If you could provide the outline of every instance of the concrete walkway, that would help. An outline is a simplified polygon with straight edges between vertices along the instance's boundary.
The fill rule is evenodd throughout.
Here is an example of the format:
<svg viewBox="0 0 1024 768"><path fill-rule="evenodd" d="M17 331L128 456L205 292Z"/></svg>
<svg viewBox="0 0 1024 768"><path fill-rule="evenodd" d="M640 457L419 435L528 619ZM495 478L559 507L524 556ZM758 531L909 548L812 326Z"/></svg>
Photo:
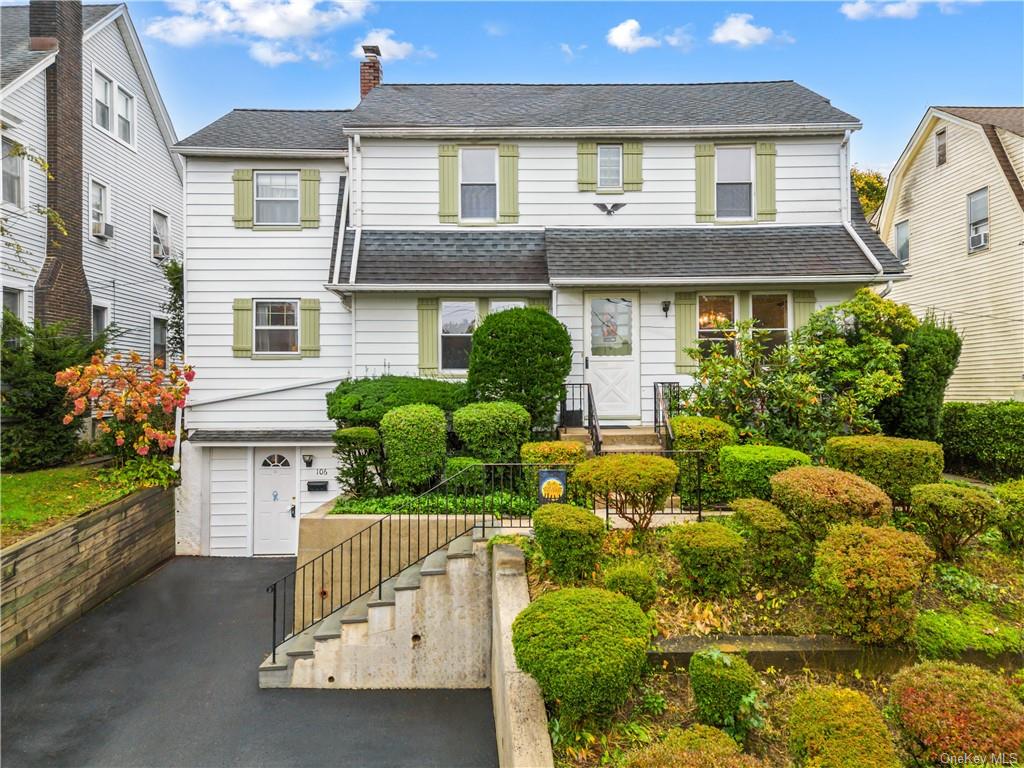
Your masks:
<svg viewBox="0 0 1024 768"><path fill-rule="evenodd" d="M265 585L293 567L293 560L177 558L82 618L33 651L5 667L2 674L2 761L5 768L28 766L80 766L172 768L291 766L369 767L436 766L445 768L498 766L489 691L333 691L259 690L256 669L266 653L270 632Z"/></svg>

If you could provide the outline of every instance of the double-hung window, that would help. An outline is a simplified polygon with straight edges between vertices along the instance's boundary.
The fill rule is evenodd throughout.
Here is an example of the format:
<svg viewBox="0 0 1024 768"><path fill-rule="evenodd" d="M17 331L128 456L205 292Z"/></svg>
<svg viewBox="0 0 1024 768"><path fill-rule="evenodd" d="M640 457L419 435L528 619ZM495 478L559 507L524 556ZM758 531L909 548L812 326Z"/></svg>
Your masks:
<svg viewBox="0 0 1024 768"><path fill-rule="evenodd" d="M294 226L299 224L299 173L294 171L260 171L255 173L254 186L255 196L254 225L290 225Z"/></svg>
<svg viewBox="0 0 1024 768"><path fill-rule="evenodd" d="M901 263L905 264L909 263L910 253L910 225L909 220L905 220L896 224L895 231L896 253Z"/></svg>
<svg viewBox="0 0 1024 768"><path fill-rule="evenodd" d="M109 325L109 308L103 305L95 304L92 307L92 328L93 338L98 337ZM165 334L164 345L164 349L166 349L166 332ZM166 331L166 324L163 330ZM160 318L154 318L155 321Z"/></svg>
<svg viewBox="0 0 1024 768"><path fill-rule="evenodd" d="M769 353L777 347L783 346L788 342L789 334L789 294L779 293L777 294L752 294L751 299L751 316L755 333L764 346L766 353Z"/></svg>
<svg viewBox="0 0 1024 768"><path fill-rule="evenodd" d="M2 141L2 199L3 203L19 208L24 208L24 158L16 144L5 137Z"/></svg>
<svg viewBox="0 0 1024 768"><path fill-rule="evenodd" d="M477 324L477 302L473 300L441 301L440 312L440 347L441 367L442 371L461 372L467 371L472 342L472 336Z"/></svg>
<svg viewBox="0 0 1024 768"><path fill-rule="evenodd" d="M111 115L113 103L113 81L98 71L94 70L93 77L94 123L105 131L111 131Z"/></svg>
<svg viewBox="0 0 1024 768"><path fill-rule="evenodd" d="M945 127L935 132L935 149L936 165L941 166L945 164L947 160L947 133Z"/></svg>
<svg viewBox="0 0 1024 768"><path fill-rule="evenodd" d="M90 215L91 231L93 235L104 236L104 225L110 222L110 203L108 186L94 179L90 183Z"/></svg>
<svg viewBox="0 0 1024 768"><path fill-rule="evenodd" d="M987 247L989 234L988 197L986 187L968 195L969 239L969 251L976 251Z"/></svg>
<svg viewBox="0 0 1024 768"><path fill-rule="evenodd" d="M621 190L623 185L622 178L622 145L598 145L598 190Z"/></svg>
<svg viewBox="0 0 1024 768"><path fill-rule="evenodd" d="M154 209L152 212L152 256L155 260L162 261L169 257L171 253L171 248L168 216Z"/></svg>
<svg viewBox="0 0 1024 768"><path fill-rule="evenodd" d="M135 109L134 104L134 97L122 88L117 86L116 105L116 129L118 138L126 144L134 144Z"/></svg>
<svg viewBox="0 0 1024 768"><path fill-rule="evenodd" d="M753 214L753 151L751 147L718 147L716 151L716 217L720 219L751 219Z"/></svg>
<svg viewBox="0 0 1024 768"><path fill-rule="evenodd" d="M253 350L255 354L299 354L299 319L298 302L294 300L274 300L254 300L254 346Z"/></svg>
<svg viewBox="0 0 1024 768"><path fill-rule="evenodd" d="M9 286L3 286L3 309L11 313L19 319L22 319L23 305L23 291Z"/></svg>
<svg viewBox="0 0 1024 768"><path fill-rule="evenodd" d="M167 318L159 317L154 316L152 319L152 363L157 366L157 361L160 361L160 367L166 368L168 363L167 358Z"/></svg>
<svg viewBox="0 0 1024 768"><path fill-rule="evenodd" d="M494 222L497 217L497 150L492 147L463 147L460 153L460 220L465 221Z"/></svg>
<svg viewBox="0 0 1024 768"><path fill-rule="evenodd" d="M734 294L701 294L698 298L698 346L705 352L710 352L714 344L723 344L727 353L734 356L736 349L735 343L736 327L736 302Z"/></svg>

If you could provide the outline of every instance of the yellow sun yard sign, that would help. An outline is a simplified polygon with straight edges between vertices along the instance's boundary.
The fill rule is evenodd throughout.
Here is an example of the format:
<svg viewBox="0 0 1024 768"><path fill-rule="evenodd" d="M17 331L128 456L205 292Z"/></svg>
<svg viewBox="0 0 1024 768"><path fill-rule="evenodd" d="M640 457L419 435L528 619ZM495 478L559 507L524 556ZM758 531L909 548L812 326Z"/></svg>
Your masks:
<svg viewBox="0 0 1024 768"><path fill-rule="evenodd" d="M566 470L552 470L540 470L538 481L538 500L540 504L563 502L566 496Z"/></svg>

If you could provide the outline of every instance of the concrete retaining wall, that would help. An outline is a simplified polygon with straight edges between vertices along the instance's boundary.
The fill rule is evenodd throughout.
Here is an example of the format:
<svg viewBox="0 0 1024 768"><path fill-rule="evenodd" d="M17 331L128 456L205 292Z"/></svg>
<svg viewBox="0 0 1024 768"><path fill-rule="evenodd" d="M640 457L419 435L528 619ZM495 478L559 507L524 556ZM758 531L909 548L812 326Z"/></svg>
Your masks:
<svg viewBox="0 0 1024 768"><path fill-rule="evenodd" d="M492 594L491 689L500 768L546 768L554 765L544 702L537 681L517 667L511 640L513 619L530 603L523 552L517 548L509 545L495 545L492 554Z"/></svg>
<svg viewBox="0 0 1024 768"><path fill-rule="evenodd" d="M0 552L2 571L0 611L0 633L3 637L2 658L4 662L21 655L119 590L175 555L174 490L156 488L141 491L17 543Z"/></svg>

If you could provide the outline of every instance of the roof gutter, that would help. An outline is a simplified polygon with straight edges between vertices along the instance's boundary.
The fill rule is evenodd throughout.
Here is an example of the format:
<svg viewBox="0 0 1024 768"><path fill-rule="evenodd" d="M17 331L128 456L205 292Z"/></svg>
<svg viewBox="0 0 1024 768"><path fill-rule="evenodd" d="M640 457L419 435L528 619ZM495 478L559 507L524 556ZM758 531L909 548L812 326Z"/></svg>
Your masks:
<svg viewBox="0 0 1024 768"><path fill-rule="evenodd" d="M859 122L776 125L768 124L745 125L645 126L562 126L558 127L470 126L410 126L406 127L376 126L355 126L351 128L343 128L343 134L382 137L478 136L483 137L526 136L549 137L605 136L612 135L625 137L664 138L713 136L731 135L738 136L837 134L861 129L863 125Z"/></svg>
<svg viewBox="0 0 1024 768"><path fill-rule="evenodd" d="M340 295L363 292L392 293L419 292L434 292L457 293L485 291L490 293L510 295L518 293L550 293L552 285L548 283L485 284L481 283L335 283L323 286L328 290ZM618 283L622 284L621 278Z"/></svg>
<svg viewBox="0 0 1024 768"><path fill-rule="evenodd" d="M667 286L692 285L782 284L861 283L876 281L880 273L853 275L824 275L776 276L750 275L718 276L660 276L643 278L627 275L608 277L551 277L550 285L555 287L616 286ZM901 274L886 276L893 281L909 279L909 275Z"/></svg>
<svg viewBox="0 0 1024 768"><path fill-rule="evenodd" d="M343 158L347 156L347 149L291 149L269 148L235 148L201 147L175 145L171 148L172 152L185 156L240 157L270 157L293 158Z"/></svg>

